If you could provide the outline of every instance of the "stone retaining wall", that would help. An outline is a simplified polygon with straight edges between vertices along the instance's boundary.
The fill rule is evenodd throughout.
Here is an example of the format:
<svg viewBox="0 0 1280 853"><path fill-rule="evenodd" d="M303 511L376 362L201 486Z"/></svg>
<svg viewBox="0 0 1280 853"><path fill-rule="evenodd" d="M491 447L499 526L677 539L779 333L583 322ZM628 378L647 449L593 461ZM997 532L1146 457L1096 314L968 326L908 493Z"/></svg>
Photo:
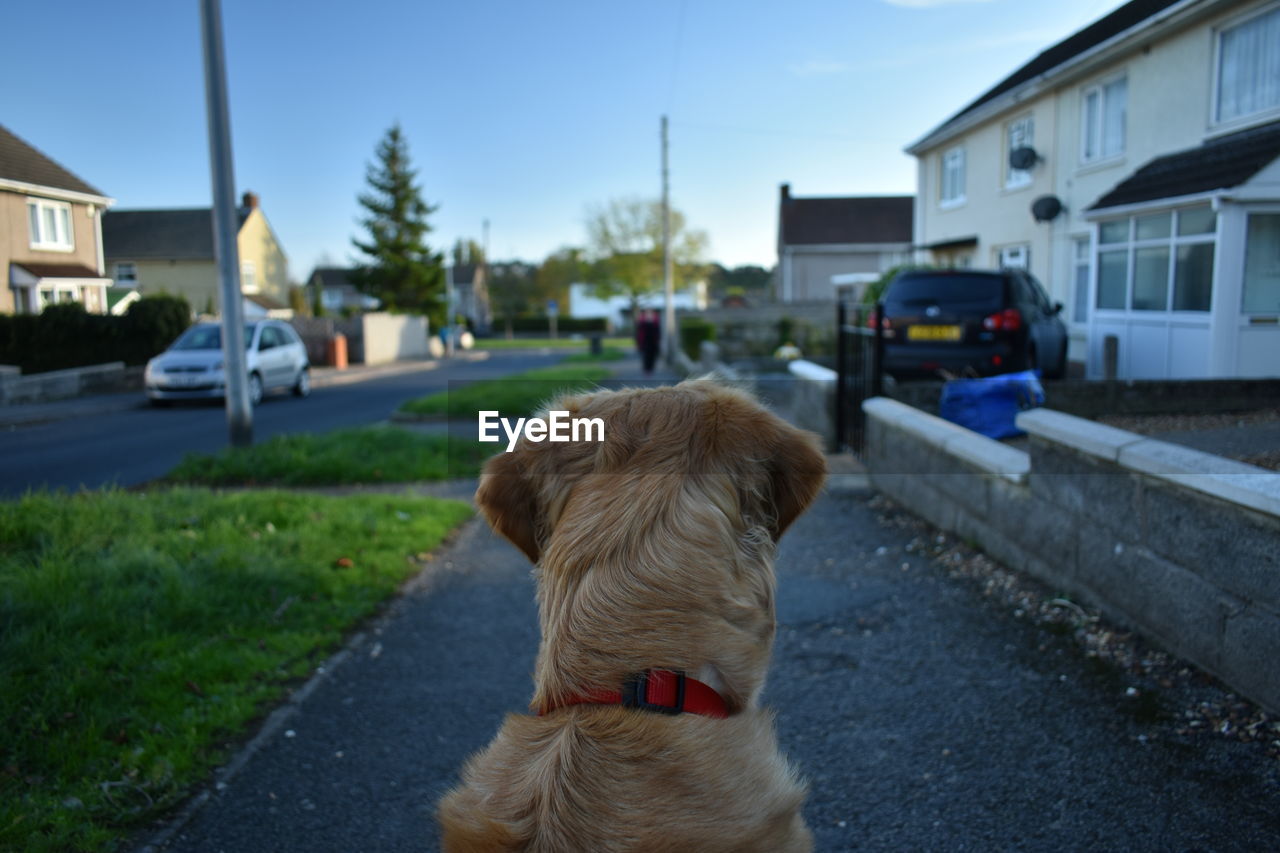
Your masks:
<svg viewBox="0 0 1280 853"><path fill-rule="evenodd" d="M1020 413L1017 424L1031 436L1027 454L890 399L877 398L864 402L868 440L865 461L874 486L935 525L973 541L994 558L1100 608L1103 612L1216 675L1274 712L1280 712L1280 476L1258 468L1098 424L1046 408Z"/></svg>

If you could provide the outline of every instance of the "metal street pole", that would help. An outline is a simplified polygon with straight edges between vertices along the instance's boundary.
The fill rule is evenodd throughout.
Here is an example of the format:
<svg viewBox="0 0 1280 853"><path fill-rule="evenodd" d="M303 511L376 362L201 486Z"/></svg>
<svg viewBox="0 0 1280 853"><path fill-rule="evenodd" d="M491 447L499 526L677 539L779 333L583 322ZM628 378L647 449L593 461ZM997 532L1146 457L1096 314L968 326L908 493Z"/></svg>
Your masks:
<svg viewBox="0 0 1280 853"><path fill-rule="evenodd" d="M665 303L662 341L664 354L668 363L674 361L675 345L674 283L671 244L668 157L668 119L664 114L661 119L662 163L663 274Z"/></svg>
<svg viewBox="0 0 1280 853"><path fill-rule="evenodd" d="M214 250L218 271L222 319L222 335L226 408L231 446L246 447L252 444L253 418L247 385L245 341L237 240L238 231L225 68L225 56L219 0L200 0L213 199Z"/></svg>
<svg viewBox="0 0 1280 853"><path fill-rule="evenodd" d="M446 279L447 310L444 330L447 334L446 343L446 356L452 358L455 353L455 338L454 319L456 310L455 301L454 271L457 267L446 264L444 268L444 272ZM473 272L473 292L474 290L475 275Z"/></svg>

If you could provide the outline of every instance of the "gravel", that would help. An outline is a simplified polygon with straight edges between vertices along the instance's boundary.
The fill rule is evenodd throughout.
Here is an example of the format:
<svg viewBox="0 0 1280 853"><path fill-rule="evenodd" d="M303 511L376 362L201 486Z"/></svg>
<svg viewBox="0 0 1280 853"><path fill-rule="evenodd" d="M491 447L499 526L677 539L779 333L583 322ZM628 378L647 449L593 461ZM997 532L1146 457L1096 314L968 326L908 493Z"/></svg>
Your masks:
<svg viewBox="0 0 1280 853"><path fill-rule="evenodd" d="M1022 573L1007 569L981 552L923 522L879 494L869 501L880 523L916 534L905 550L926 556L935 568L977 590L991 605L1051 635L1068 636L1085 659L1096 664L1101 677L1125 682L1124 696L1133 702L1135 713L1158 725L1163 736L1177 738L1192 745L1199 741L1223 738L1246 744L1280 766L1280 720L1195 666L1158 649L1138 635L1110 623L1100 613L1052 592L1047 586Z"/></svg>

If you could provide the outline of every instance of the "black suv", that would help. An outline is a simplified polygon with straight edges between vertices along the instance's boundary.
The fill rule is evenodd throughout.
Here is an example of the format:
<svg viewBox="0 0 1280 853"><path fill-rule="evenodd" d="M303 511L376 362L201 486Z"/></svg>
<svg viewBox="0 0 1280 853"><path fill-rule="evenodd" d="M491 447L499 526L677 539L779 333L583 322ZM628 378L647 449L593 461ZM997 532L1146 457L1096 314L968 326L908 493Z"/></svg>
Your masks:
<svg viewBox="0 0 1280 853"><path fill-rule="evenodd" d="M883 316L870 320L882 324L884 339L884 371L898 378L933 376L944 370L956 374L991 375L1038 368L1046 378L1061 378L1066 368L1067 331L1059 316L1063 304L1050 302L1041 284L1020 268L989 271L964 269L906 270L890 281L882 297Z"/></svg>

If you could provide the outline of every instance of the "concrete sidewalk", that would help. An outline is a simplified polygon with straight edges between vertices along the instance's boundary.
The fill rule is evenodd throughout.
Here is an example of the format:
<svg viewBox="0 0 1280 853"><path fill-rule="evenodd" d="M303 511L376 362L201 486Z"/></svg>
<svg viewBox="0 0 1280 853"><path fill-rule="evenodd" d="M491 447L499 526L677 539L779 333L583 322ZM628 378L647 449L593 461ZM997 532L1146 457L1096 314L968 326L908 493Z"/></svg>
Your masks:
<svg viewBox="0 0 1280 853"><path fill-rule="evenodd" d="M778 556L778 634L765 701L776 712L782 749L799 765L811 785L805 813L820 850L1220 851L1280 849L1280 769L1257 749L1223 739L1181 737L1171 721L1140 712L1126 693L1132 676L1102 670L1072 643L995 607L977 591L932 566L918 545L919 529L875 502L863 489L832 487L784 538ZM538 631L529 563L475 519L437 557L430 572L277 712L247 750L231 762L195 807L143 850L261 853L292 851L418 851L439 849L432 810L467 756L487 743L507 713L525 714ZM460 483L452 493L469 494L475 483Z"/></svg>
<svg viewBox="0 0 1280 853"><path fill-rule="evenodd" d="M147 407L149 402L140 388L134 391L84 396L70 399L47 402L0 406L0 427L12 427L85 417L106 413ZM404 361L377 365L353 365L341 370L332 367L316 366L311 367L313 389L347 384L426 370L434 370L451 362L441 359ZM490 352L473 350L455 355L453 361L480 361L489 358Z"/></svg>

